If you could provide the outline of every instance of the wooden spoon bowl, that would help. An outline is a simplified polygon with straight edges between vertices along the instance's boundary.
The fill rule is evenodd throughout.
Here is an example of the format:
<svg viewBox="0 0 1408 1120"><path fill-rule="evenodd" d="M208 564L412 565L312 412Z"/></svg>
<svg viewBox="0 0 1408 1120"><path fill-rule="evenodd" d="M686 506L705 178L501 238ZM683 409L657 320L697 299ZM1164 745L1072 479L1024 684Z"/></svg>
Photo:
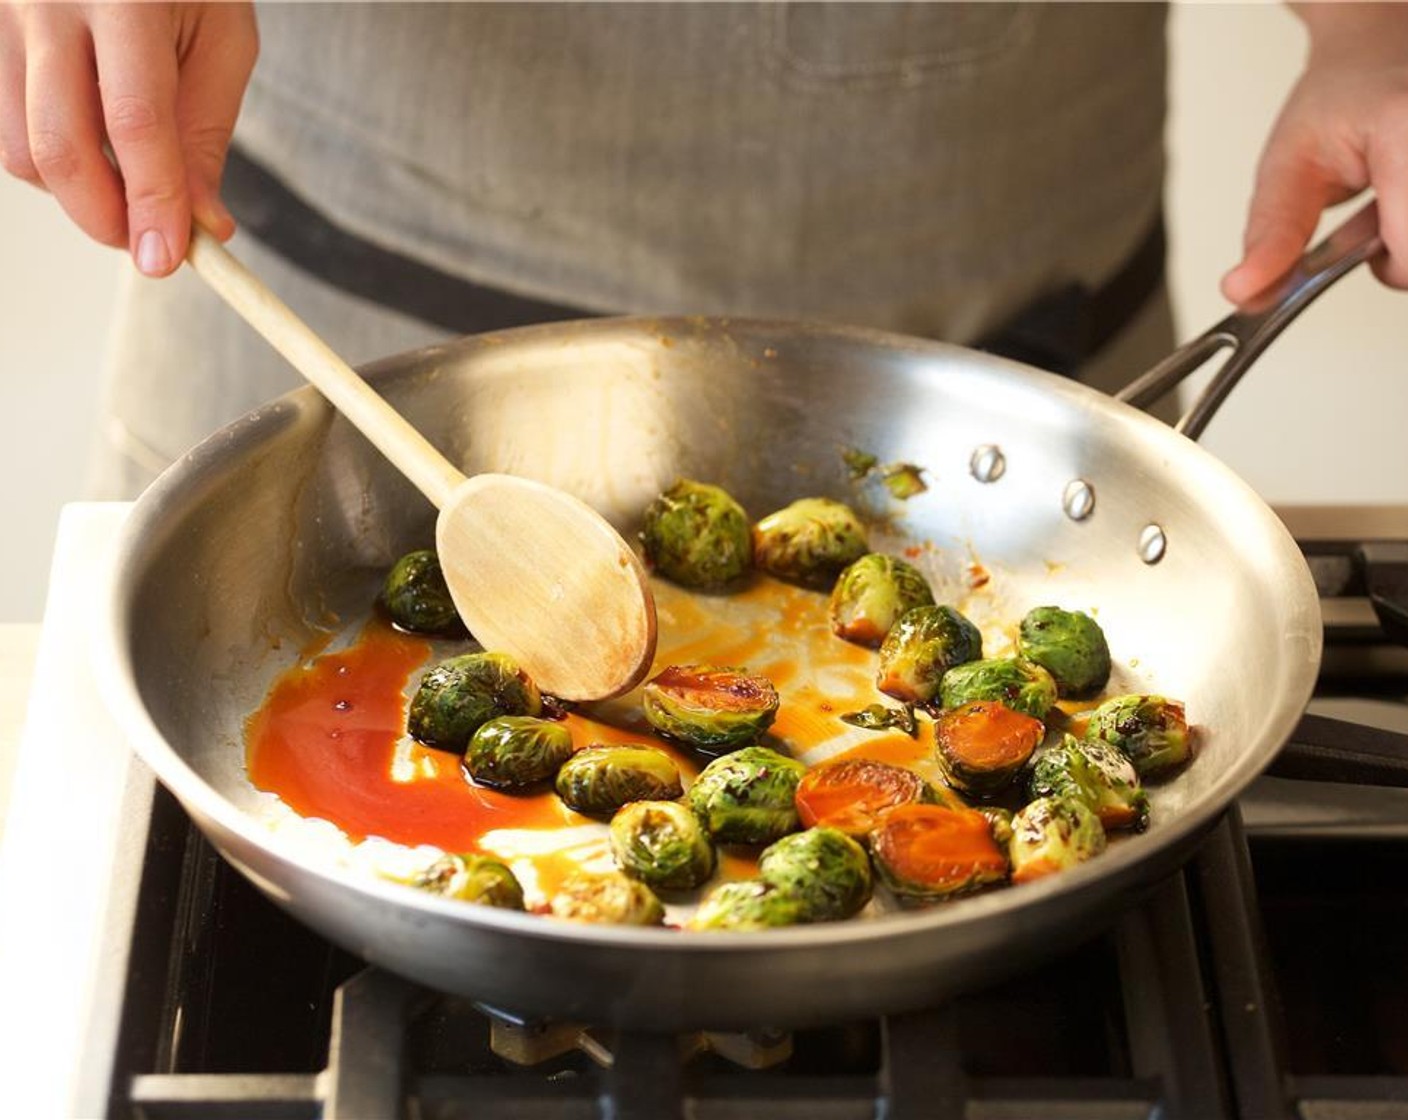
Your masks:
<svg viewBox="0 0 1408 1120"><path fill-rule="evenodd" d="M618 695L637 685L650 667L656 644L656 611L644 568L629 545L606 520L579 499L541 483L500 473L465 477L208 231L195 227L186 259L198 274L304 376L439 509L435 537L445 579L459 614L476 639L487 649L510 654L545 692L567 700L593 700Z"/></svg>

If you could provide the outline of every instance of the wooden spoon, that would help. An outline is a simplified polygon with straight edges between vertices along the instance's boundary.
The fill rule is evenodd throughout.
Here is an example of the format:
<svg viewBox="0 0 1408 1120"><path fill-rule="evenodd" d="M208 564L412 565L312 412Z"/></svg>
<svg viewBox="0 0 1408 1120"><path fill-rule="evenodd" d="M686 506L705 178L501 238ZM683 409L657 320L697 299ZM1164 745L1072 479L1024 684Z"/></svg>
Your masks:
<svg viewBox="0 0 1408 1120"><path fill-rule="evenodd" d="M466 478L212 235L197 226L186 257L195 271L338 409L439 509L436 531L437 550L452 598L467 627L486 649L510 654L544 691L567 700L601 699L623 693L641 681L650 666L656 642L655 608L644 569L632 549L602 516L575 497L535 481L493 473Z"/></svg>

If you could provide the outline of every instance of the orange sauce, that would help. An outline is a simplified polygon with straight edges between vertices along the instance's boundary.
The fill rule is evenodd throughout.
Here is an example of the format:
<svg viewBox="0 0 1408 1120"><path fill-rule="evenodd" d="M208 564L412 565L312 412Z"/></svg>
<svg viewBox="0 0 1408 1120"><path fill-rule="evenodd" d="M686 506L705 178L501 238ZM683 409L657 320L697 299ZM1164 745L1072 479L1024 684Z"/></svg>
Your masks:
<svg viewBox="0 0 1408 1120"><path fill-rule="evenodd" d="M476 851L479 836L496 828L550 828L568 824L575 816L553 796L516 797L472 784L462 772L459 756L413 743L405 737L407 682L430 655L430 644L373 621L349 648L319 656L283 672L246 726L248 776L257 788L275 793L301 816L330 820L356 841L373 835L406 845L431 844L452 852Z"/></svg>

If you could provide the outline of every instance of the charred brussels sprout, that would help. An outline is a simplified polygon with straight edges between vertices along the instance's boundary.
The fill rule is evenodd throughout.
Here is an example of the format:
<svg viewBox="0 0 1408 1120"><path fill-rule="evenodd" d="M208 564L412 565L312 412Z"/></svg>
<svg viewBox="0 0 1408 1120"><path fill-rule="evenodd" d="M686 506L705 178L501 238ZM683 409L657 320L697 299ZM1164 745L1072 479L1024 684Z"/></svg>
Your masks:
<svg viewBox="0 0 1408 1120"><path fill-rule="evenodd" d="M664 735L710 751L728 750L755 741L772 723L780 703L777 691L767 678L738 669L701 665L668 666L643 687L643 711L650 724Z"/></svg>
<svg viewBox="0 0 1408 1120"><path fill-rule="evenodd" d="M1009 849L1012 866L1012 880L1018 884L1072 867L1101 853L1106 846L1106 837L1098 818L1083 802L1072 798L1043 797L1029 803L1014 816L1012 823L1013 834Z"/></svg>
<svg viewBox="0 0 1408 1120"><path fill-rule="evenodd" d="M662 924L664 919L664 905L646 884L619 872L599 873L576 872L566 878L548 903L552 916L567 920L589 923L649 926Z"/></svg>
<svg viewBox="0 0 1408 1120"><path fill-rule="evenodd" d="M662 751L650 747L596 745L578 751L559 768L555 782L556 793L568 806L578 812L593 816L610 816L628 802L646 800L672 800L681 796L682 788L679 773L673 761Z"/></svg>
<svg viewBox="0 0 1408 1120"><path fill-rule="evenodd" d="M497 860L484 856L447 854L423 870L410 881L410 885L445 897L506 909L524 910L524 896L521 886L508 866Z"/></svg>
<svg viewBox="0 0 1408 1120"><path fill-rule="evenodd" d="M799 500L759 521L754 530L754 563L759 569L780 578L812 586L829 588L843 569L869 551L866 530L857 515L844 503L824 498L808 498Z"/></svg>
<svg viewBox="0 0 1408 1120"><path fill-rule="evenodd" d="M941 795L918 774L900 766L867 759L843 759L821 764L808 770L798 785L796 803L801 822L808 827L821 826L838 829L854 837L865 837L894 807L915 802L937 802Z"/></svg>
<svg viewBox="0 0 1408 1120"><path fill-rule="evenodd" d="M1009 809L994 805L982 805L974 808L987 820L993 838L999 849L1005 853L1009 848L1013 833L1012 828L1013 812Z"/></svg>
<svg viewBox="0 0 1408 1120"><path fill-rule="evenodd" d="M1054 679L1061 697L1081 697L1093 695L1107 684L1111 670L1111 657L1104 633L1098 624L1086 613L1068 611L1052 606L1034 608L1022 620L1019 630L1018 650L1022 657L1045 668Z"/></svg>
<svg viewBox="0 0 1408 1120"><path fill-rule="evenodd" d="M829 616L833 632L846 640L873 647L879 646L892 626L905 614L914 608L934 604L933 594L923 575L904 560L878 553L868 553L847 567L838 578L829 600Z"/></svg>
<svg viewBox="0 0 1408 1120"><path fill-rule="evenodd" d="M1117 748L1130 760L1139 776L1146 779L1166 773L1187 761L1191 753L1191 736L1182 703L1156 695L1126 695L1111 699L1100 705L1090 718L1085 734L1085 739L1099 739Z"/></svg>
<svg viewBox="0 0 1408 1120"><path fill-rule="evenodd" d="M502 716L487 721L474 732L466 750L464 767L477 782L493 787L511 790L529 787L553 777L562 764L573 754L570 731L560 723L529 716Z"/></svg>
<svg viewBox="0 0 1408 1120"><path fill-rule="evenodd" d="M762 881L785 891L799 901L802 920L809 922L841 920L857 914L871 898L872 879L869 859L865 850L858 842L839 830L828 828L814 828L781 838L765 850L759 860L759 873Z"/></svg>
<svg viewBox="0 0 1408 1120"><path fill-rule="evenodd" d="M457 612L445 580L437 553L433 550L419 550L404 555L393 565L385 578L379 597L380 604L396 626L407 631L444 636L460 636L467 632Z"/></svg>
<svg viewBox="0 0 1408 1120"><path fill-rule="evenodd" d="M997 701L1014 710L1041 721L1057 700L1057 687L1050 674L1040 666L1019 658L998 658L964 663L951 669L944 675L940 689L941 706L947 710L974 701Z"/></svg>
<svg viewBox="0 0 1408 1120"><path fill-rule="evenodd" d="M976 810L919 804L903 806L890 813L870 835L871 852L880 877L895 894L907 900L928 901L950 897L1005 880L1008 873L1007 856L995 839L988 818Z"/></svg>
<svg viewBox="0 0 1408 1120"><path fill-rule="evenodd" d="M712 874L715 866L715 851L697 817L684 805L671 801L634 801L616 812L610 824L610 845L617 863L623 872L657 890L688 890L700 885Z"/></svg>
<svg viewBox="0 0 1408 1120"><path fill-rule="evenodd" d="M663 576L688 588L718 588L742 576L752 563L752 527L746 512L728 493L718 486L681 479L652 502L645 512L641 537L647 563Z"/></svg>
<svg viewBox="0 0 1408 1120"><path fill-rule="evenodd" d="M956 610L946 605L929 605L915 608L905 613L888 632L881 646L877 687L883 692L906 703L927 704L939 694L941 679L950 668L982 657L982 635L974 624Z"/></svg>
<svg viewBox="0 0 1408 1120"><path fill-rule="evenodd" d="M1073 798L1081 801L1095 813L1106 830L1127 828L1142 831L1148 824L1148 801L1131 762L1114 747L1098 739L1082 741L1065 734L1059 744L1042 751L1034 760L1028 785L1030 799L1045 797Z"/></svg>
<svg viewBox="0 0 1408 1120"><path fill-rule="evenodd" d="M542 710L539 689L508 655L499 653L473 653L450 658L432 667L424 676L411 702L408 717L408 730L413 738L433 746L458 752L464 751L472 735L488 720L505 715L536 715Z"/></svg>
<svg viewBox="0 0 1408 1120"><path fill-rule="evenodd" d="M724 930L731 931L756 930L794 925L805 921L801 900L785 890L759 879L724 883L712 890L703 900L688 924L688 929L704 931Z"/></svg>
<svg viewBox="0 0 1408 1120"><path fill-rule="evenodd" d="M795 801L796 789L807 768L801 763L765 747L747 747L712 761L699 775L689 790L687 800L711 837L721 843L766 844L800 828Z"/></svg>
<svg viewBox="0 0 1408 1120"><path fill-rule="evenodd" d="M996 701L973 701L945 711L935 721L936 757L949 784L960 791L980 795L994 794L1007 785L1027 762L1045 734L1044 724L1031 716L1015 711Z"/></svg>

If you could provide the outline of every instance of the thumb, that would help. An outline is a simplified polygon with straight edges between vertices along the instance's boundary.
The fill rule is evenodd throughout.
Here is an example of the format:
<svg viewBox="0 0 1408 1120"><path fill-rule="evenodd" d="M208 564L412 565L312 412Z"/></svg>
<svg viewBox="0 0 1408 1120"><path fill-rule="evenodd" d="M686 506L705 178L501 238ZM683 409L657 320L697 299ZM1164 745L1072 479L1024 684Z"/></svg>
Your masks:
<svg viewBox="0 0 1408 1120"><path fill-rule="evenodd" d="M1232 302L1241 306L1272 284L1294 265L1313 236L1323 210L1353 193L1306 153L1273 136L1260 167L1244 233L1242 259L1221 281L1221 293Z"/></svg>

